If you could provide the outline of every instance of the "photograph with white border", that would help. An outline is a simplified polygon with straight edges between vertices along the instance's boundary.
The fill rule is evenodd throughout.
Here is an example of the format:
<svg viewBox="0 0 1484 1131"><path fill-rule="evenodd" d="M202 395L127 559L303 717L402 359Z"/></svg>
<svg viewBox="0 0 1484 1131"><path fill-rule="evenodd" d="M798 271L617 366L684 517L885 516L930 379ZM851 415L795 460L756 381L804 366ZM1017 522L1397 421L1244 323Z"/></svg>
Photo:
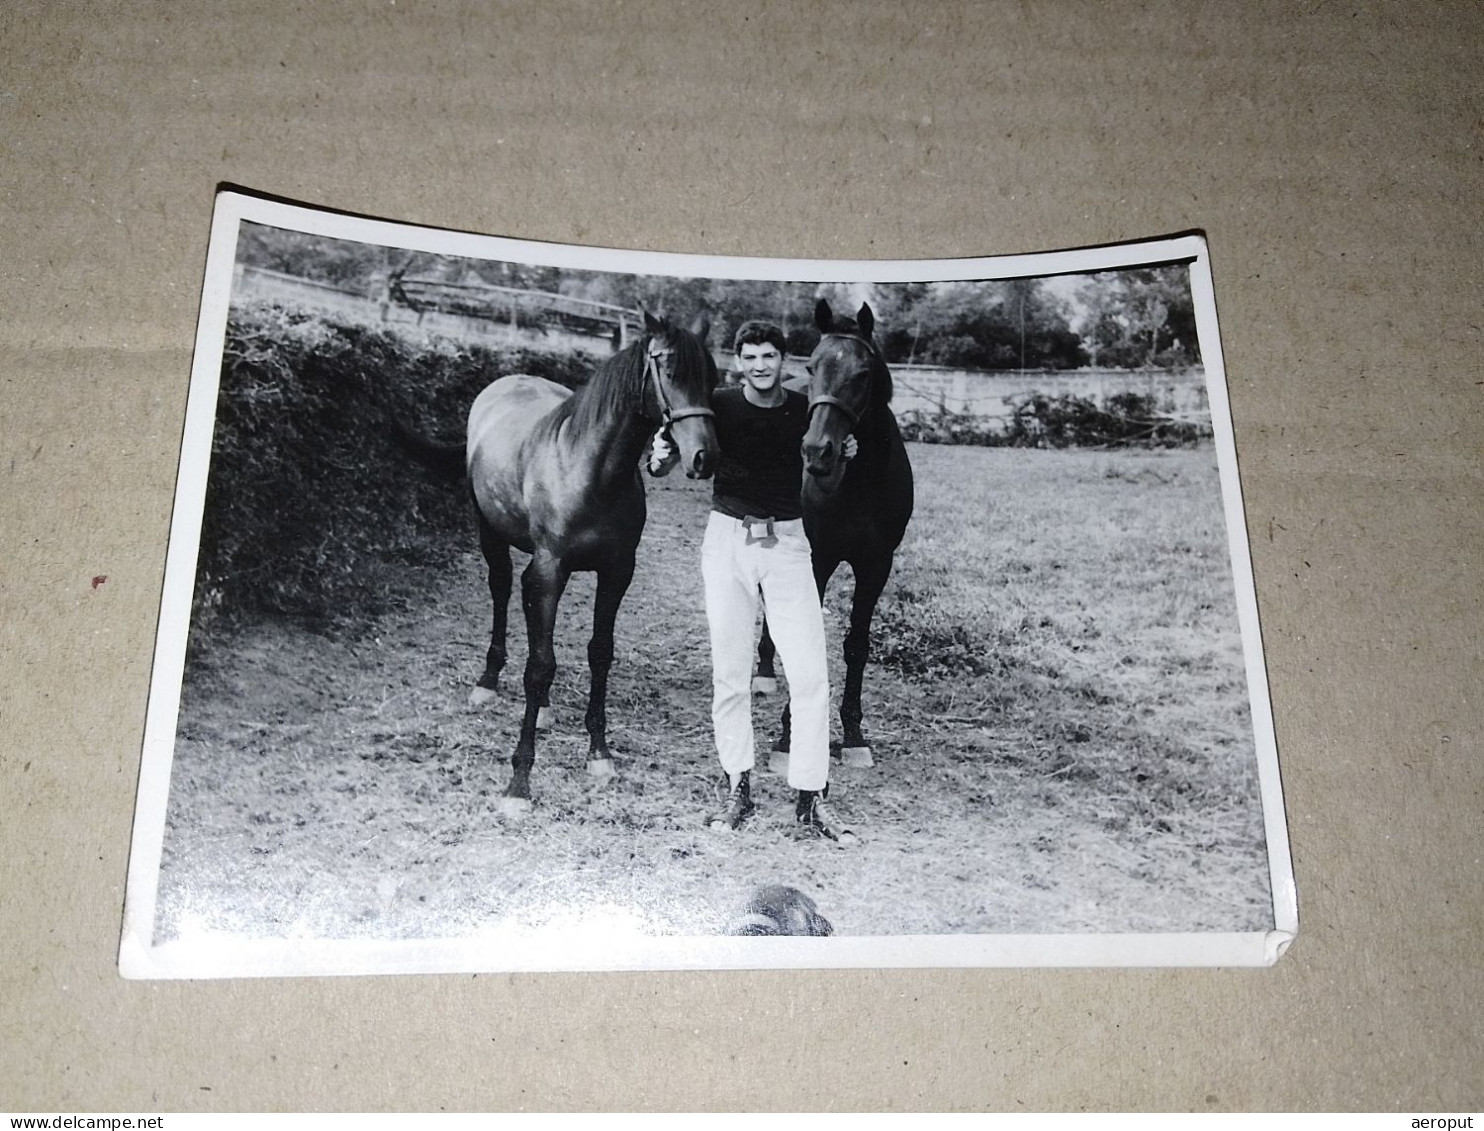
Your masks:
<svg viewBox="0 0 1484 1131"><path fill-rule="evenodd" d="M145 727L120 955L126 978L186 978L423 972L867 967L1272 965L1297 933L1296 899L1208 251L1199 234L1031 255L900 261L785 260L628 251L520 241L373 220L223 190L212 222Z"/></svg>

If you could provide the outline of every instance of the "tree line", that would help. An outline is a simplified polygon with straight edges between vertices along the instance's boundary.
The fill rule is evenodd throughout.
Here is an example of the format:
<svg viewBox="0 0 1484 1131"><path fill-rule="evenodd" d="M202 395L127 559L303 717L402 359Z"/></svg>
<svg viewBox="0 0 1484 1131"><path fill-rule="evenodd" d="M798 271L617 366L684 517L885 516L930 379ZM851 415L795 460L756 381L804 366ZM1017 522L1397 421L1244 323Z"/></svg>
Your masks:
<svg viewBox="0 0 1484 1131"><path fill-rule="evenodd" d="M877 341L888 363L923 363L965 368L1059 370L1093 366L1125 368L1177 368L1201 363L1187 266L1179 264L1112 270L1078 277L1074 284L1053 287L1043 278L859 285L650 276L568 269L413 252L244 223L239 242L239 262L373 294L393 279L419 278L545 291L632 308L639 306L687 319L703 310L711 319L713 341L727 343L744 320L763 317L782 326L792 353L808 354L818 340L812 315L816 299L826 296L837 309L852 309L863 299L872 303L878 326Z"/></svg>

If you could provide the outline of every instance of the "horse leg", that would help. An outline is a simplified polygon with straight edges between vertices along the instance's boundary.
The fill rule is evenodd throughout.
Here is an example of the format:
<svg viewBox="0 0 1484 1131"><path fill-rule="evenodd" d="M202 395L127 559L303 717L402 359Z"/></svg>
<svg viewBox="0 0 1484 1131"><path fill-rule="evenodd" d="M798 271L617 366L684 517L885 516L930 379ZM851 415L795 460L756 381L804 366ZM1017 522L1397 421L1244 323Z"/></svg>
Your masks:
<svg viewBox="0 0 1484 1131"><path fill-rule="evenodd" d="M606 701L608 677L614 654L614 631L617 613L632 579L635 563L632 559L598 572L592 636L588 646L588 658L591 682L586 718L586 726L590 739L590 751L587 769L589 774L598 777L611 776L614 772L606 737Z"/></svg>
<svg viewBox="0 0 1484 1131"><path fill-rule="evenodd" d="M757 653L757 668L751 684L751 690L753 695L767 695L776 693L777 689L776 670L774 665L776 650L765 616L762 623L762 631Z"/></svg>
<svg viewBox="0 0 1484 1131"><path fill-rule="evenodd" d="M555 559L538 551L522 574L522 595L527 627L529 651L524 677L524 711L520 735L512 761L512 780L505 791L502 807L511 817L522 816L531 806L530 776L535 760L535 739L540 708L547 697L556 668L553 639L557 608L569 576L568 571Z"/></svg>
<svg viewBox="0 0 1484 1131"><path fill-rule="evenodd" d="M846 667L846 675L840 708L842 727L842 757L846 765L865 767L873 765L872 749L863 734L861 700L863 672L869 656L870 644L869 633L874 611L890 573L892 559L888 556L883 562L854 566L855 579L850 628L846 635L843 648Z"/></svg>
<svg viewBox="0 0 1484 1131"><path fill-rule="evenodd" d="M470 693L469 702L471 706L482 706L495 698L500 676L507 659L507 630L509 598L512 584L512 569L509 545L495 532L476 505L476 513L482 552L488 567L488 586L493 606L493 619L490 642L483 673Z"/></svg>

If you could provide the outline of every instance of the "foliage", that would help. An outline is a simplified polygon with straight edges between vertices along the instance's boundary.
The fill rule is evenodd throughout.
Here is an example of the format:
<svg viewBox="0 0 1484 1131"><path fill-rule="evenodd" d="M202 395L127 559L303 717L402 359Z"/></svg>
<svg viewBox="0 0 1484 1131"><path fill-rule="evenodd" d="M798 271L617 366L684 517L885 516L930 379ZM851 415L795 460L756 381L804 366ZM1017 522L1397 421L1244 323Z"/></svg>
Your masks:
<svg viewBox="0 0 1484 1131"><path fill-rule="evenodd" d="M1005 423L971 414L915 411L901 415L900 424L905 438L926 443L1051 448L1084 447L1193 447L1210 435L1210 428L1161 414L1154 397L1128 392L1110 396L1102 406L1082 396L1032 393L1011 400L1011 415Z"/></svg>
<svg viewBox="0 0 1484 1131"><path fill-rule="evenodd" d="M1031 394L1015 400L1009 427L1010 442L1016 446L1047 447L1113 447L1134 446L1157 447L1191 446L1203 439L1203 430L1195 424L1160 415L1153 397L1127 392L1110 397L1101 407L1086 398L1073 395L1048 396L1043 394Z"/></svg>
<svg viewBox="0 0 1484 1131"><path fill-rule="evenodd" d="M1070 302L1065 289L1054 293L1043 279L856 284L690 278L555 268L407 251L245 223L239 243L238 261L332 284L367 295L378 293L390 277L495 285L552 292L632 309L641 306L685 322L702 313L710 319L712 343L727 349L742 322L763 317L783 328L791 354L808 355L819 341L813 313L817 299L826 297L839 313L854 314L862 301L870 301L877 320L877 341L889 363L917 362L978 369L1067 369L1092 364L1129 368L1186 366L1200 362L1187 268L1183 264L1109 271L1087 276Z"/></svg>
<svg viewBox="0 0 1484 1131"><path fill-rule="evenodd" d="M242 223L237 252L238 262L326 283L354 291L371 292L391 274L416 276L448 282L479 280L496 285L527 289L556 290L563 272L555 268L412 251L304 233L246 222Z"/></svg>
<svg viewBox="0 0 1484 1131"><path fill-rule="evenodd" d="M1077 292L1087 315L1082 337L1094 365L1130 368L1152 366L1173 367L1200 364L1200 352L1187 267L1179 264L1098 273L1088 277Z"/></svg>
<svg viewBox="0 0 1484 1131"><path fill-rule="evenodd" d="M980 369L1066 369L1085 364L1087 359L1076 334L1070 328L1066 305L1047 291L1041 279L879 285L876 289L882 307L877 319L888 327L882 337L882 348L889 362L914 362Z"/></svg>
<svg viewBox="0 0 1484 1131"><path fill-rule="evenodd" d="M611 275L574 272L563 285L564 292L585 298L630 306L642 304L684 317L705 311L712 317L712 341L726 348L743 321L760 318L777 323L784 332L790 353L807 356L819 342L813 311L820 296L830 301L837 313L854 315L862 301L869 301L877 318L877 342L889 363L913 361L984 369L1027 368L1068 369L1088 360L1069 324L1065 305L1047 292L1039 280L888 284L866 286Z"/></svg>
<svg viewBox="0 0 1484 1131"><path fill-rule="evenodd" d="M197 617L269 611L324 620L365 616L407 603L416 574L401 567L437 565L475 542L464 490L432 478L395 445L390 424L393 416L425 434L459 439L468 407L483 386L504 373L529 372L573 386L585 377L579 359L534 351L463 346L437 341L415 346L394 333L273 306L235 306L228 322L194 599Z"/></svg>

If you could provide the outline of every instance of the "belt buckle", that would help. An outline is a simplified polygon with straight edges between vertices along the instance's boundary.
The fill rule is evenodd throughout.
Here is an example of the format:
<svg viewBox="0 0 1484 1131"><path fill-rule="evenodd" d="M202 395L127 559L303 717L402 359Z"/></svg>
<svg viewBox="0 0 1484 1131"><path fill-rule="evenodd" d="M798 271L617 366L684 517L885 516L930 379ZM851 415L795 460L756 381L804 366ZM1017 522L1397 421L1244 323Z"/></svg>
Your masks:
<svg viewBox="0 0 1484 1131"><path fill-rule="evenodd" d="M749 516L742 519L746 535L745 545L759 544L765 548L769 548L777 544L778 538L774 530L774 518L756 518ZM764 534L760 537L755 537L753 533L754 524L764 526Z"/></svg>

